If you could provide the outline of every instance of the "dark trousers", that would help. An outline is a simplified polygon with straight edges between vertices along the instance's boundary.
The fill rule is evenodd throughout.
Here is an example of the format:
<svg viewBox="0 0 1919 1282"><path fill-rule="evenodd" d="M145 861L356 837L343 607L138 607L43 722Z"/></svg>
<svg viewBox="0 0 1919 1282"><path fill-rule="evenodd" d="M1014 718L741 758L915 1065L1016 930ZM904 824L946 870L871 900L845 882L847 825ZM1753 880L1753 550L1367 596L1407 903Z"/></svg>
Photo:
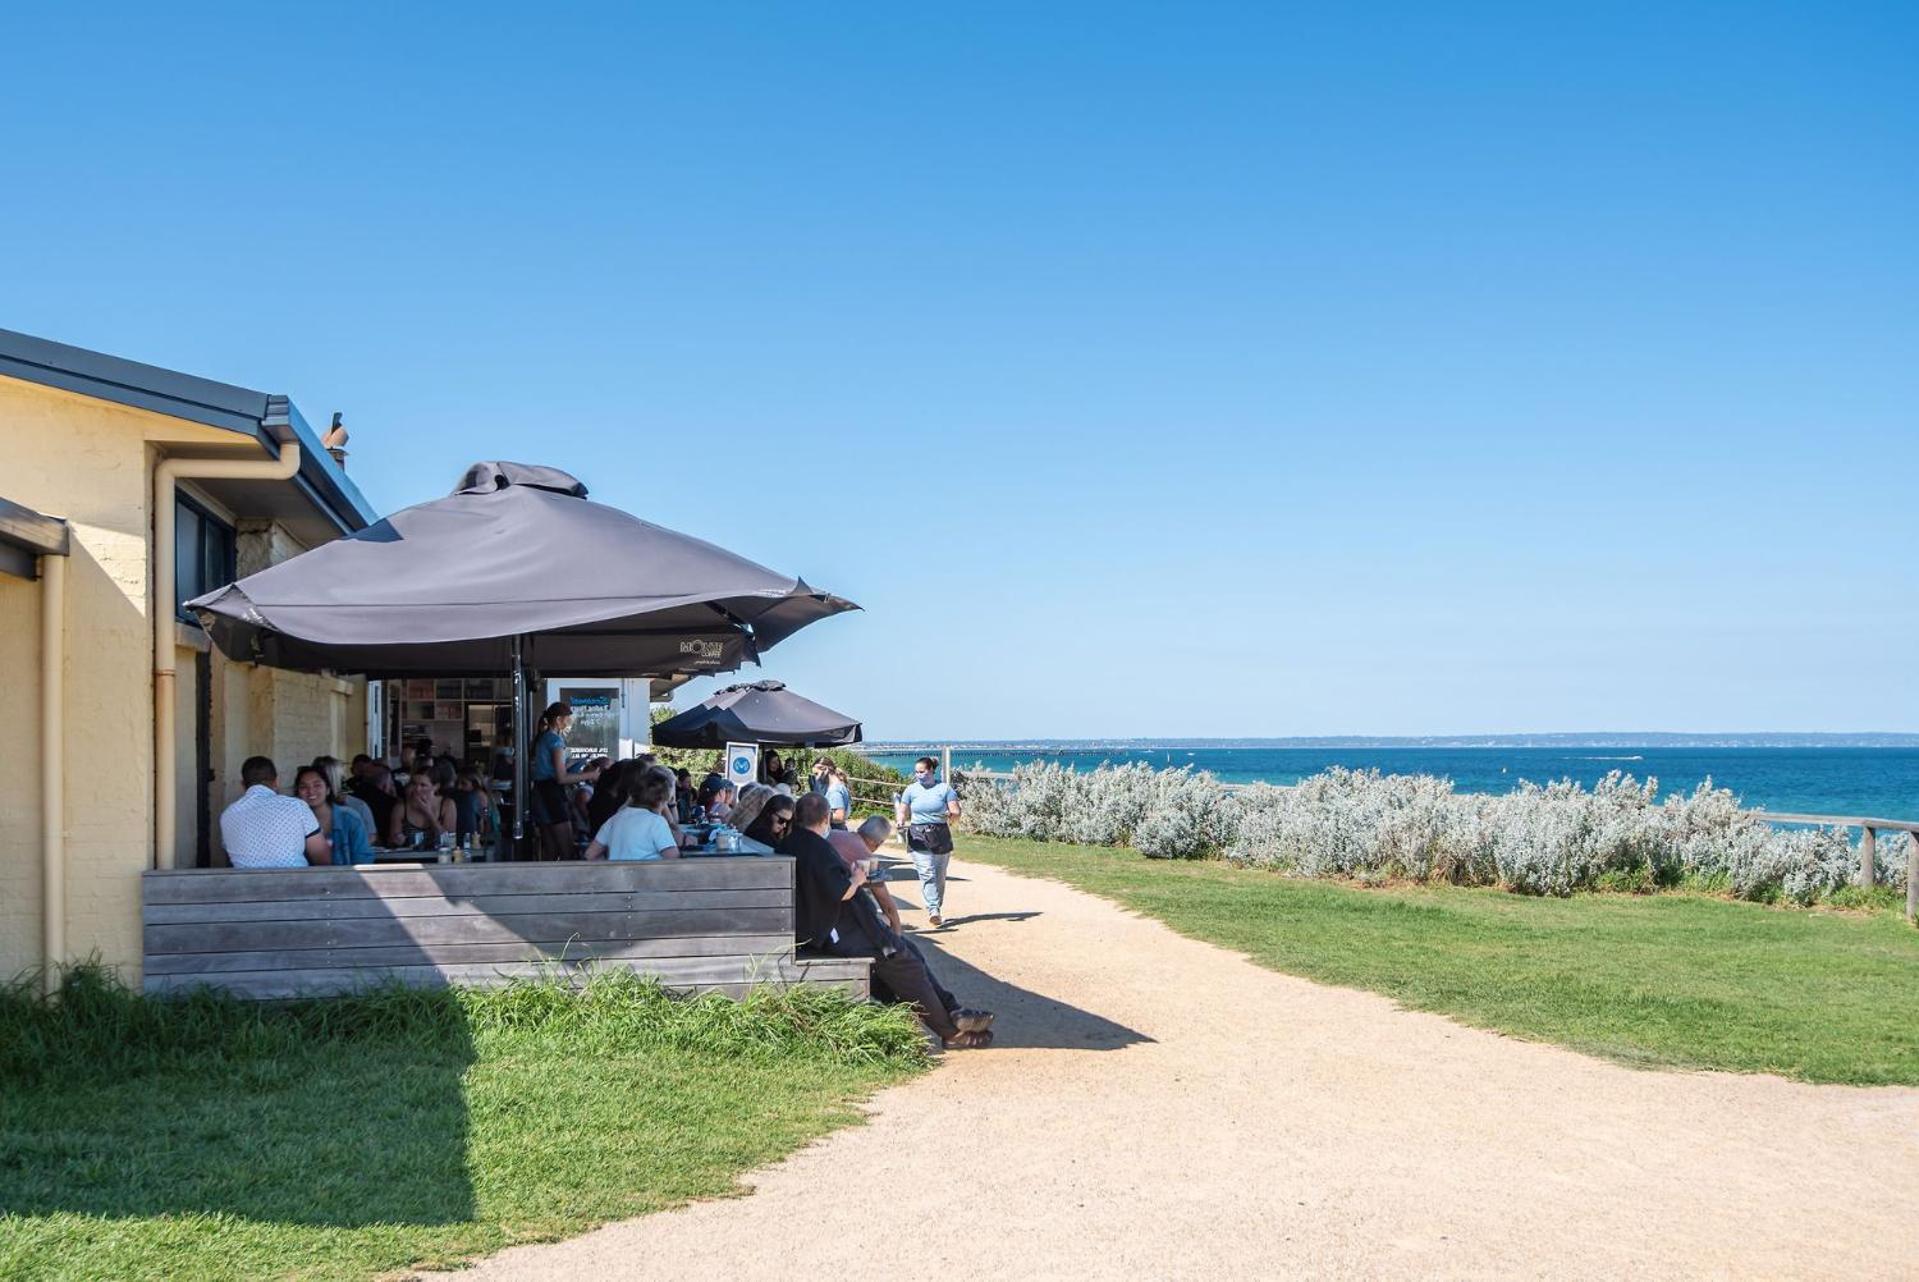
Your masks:
<svg viewBox="0 0 1919 1282"><path fill-rule="evenodd" d="M897 942L918 960L926 972L928 981L944 1009L950 1013L959 1009L961 1004L955 995L944 986L914 942L901 938ZM875 980L875 996L882 1001L895 1001L902 1000Z"/></svg>
<svg viewBox="0 0 1919 1282"><path fill-rule="evenodd" d="M824 950L831 955L847 957L868 957L872 959L870 978L876 995L912 1006L921 1019L944 1041L957 1037L959 1030L950 1012L958 1007L957 1001L934 980L922 957L909 941L899 940L904 947L888 947L887 952L860 927L841 925L838 941L829 943Z"/></svg>

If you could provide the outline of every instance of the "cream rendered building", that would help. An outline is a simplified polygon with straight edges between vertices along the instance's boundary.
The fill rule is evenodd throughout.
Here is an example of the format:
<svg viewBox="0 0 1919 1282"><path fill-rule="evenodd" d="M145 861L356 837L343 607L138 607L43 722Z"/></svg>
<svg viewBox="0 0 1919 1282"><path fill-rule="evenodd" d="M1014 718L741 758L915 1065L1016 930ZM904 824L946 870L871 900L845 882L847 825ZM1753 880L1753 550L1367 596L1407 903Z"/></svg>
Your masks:
<svg viewBox="0 0 1919 1282"><path fill-rule="evenodd" d="M367 748L366 694L362 681L284 672L226 660L177 608L180 601L373 522L367 503L287 399L0 330L0 723L11 743L0 755L0 979L43 964L99 957L137 985L141 952L140 873L149 868L223 865L217 815L238 792L239 764L251 754L271 756L289 786L294 767L326 752L346 758Z"/></svg>

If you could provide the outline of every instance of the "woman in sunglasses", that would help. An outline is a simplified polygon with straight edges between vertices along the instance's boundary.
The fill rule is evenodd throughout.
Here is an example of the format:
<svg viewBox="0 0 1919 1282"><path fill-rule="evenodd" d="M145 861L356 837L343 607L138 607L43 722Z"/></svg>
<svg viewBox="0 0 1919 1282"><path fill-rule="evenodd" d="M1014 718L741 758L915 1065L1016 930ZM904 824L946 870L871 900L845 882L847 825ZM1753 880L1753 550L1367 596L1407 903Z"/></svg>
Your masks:
<svg viewBox="0 0 1919 1282"><path fill-rule="evenodd" d="M744 830L741 849L756 854L773 854L790 832L796 805L793 798L773 793L767 800L750 826Z"/></svg>

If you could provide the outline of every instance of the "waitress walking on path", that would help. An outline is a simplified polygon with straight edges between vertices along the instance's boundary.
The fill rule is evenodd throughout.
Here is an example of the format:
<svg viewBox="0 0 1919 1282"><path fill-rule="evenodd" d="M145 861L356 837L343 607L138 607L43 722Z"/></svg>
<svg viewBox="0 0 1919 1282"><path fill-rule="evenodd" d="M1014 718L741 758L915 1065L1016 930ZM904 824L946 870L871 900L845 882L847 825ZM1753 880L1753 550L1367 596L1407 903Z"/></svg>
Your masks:
<svg viewBox="0 0 1919 1282"><path fill-rule="evenodd" d="M942 926L947 870L953 848L950 821L961 814L958 795L949 784L938 779L938 762L932 757L921 757L916 763L915 779L896 799L896 819L904 835L917 873L929 922L934 927Z"/></svg>

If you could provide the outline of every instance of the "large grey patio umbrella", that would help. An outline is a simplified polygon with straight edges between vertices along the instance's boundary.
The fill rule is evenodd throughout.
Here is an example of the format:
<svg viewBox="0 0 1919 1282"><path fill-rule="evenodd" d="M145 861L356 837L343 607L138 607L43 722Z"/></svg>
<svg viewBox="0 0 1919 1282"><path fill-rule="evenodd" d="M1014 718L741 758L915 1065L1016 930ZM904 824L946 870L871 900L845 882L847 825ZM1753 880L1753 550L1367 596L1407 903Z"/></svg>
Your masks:
<svg viewBox="0 0 1919 1282"><path fill-rule="evenodd" d="M344 539L321 546L186 603L228 657L283 668L361 673L371 676L513 674L515 744L527 743L526 671L547 676L658 677L731 670L810 623L857 606L712 545L588 500L585 485L558 469L507 462L474 463L450 496L410 507ZM526 753L515 751L515 798L527 796ZM515 805L514 837L520 837L526 807Z"/></svg>
<svg viewBox="0 0 1919 1282"><path fill-rule="evenodd" d="M730 742L817 746L834 746L860 742L862 736L861 723L788 690L782 682L770 680L729 686L688 710L652 727L653 743L676 748L723 747Z"/></svg>
<svg viewBox="0 0 1919 1282"><path fill-rule="evenodd" d="M524 665L546 676L653 676L733 670L811 622L858 607L705 542L587 499L585 485L557 469L506 462L473 464L452 495L404 509L354 535L326 544L188 602L221 650L232 658L284 668L361 673L371 676L499 674L513 667L516 638Z"/></svg>

